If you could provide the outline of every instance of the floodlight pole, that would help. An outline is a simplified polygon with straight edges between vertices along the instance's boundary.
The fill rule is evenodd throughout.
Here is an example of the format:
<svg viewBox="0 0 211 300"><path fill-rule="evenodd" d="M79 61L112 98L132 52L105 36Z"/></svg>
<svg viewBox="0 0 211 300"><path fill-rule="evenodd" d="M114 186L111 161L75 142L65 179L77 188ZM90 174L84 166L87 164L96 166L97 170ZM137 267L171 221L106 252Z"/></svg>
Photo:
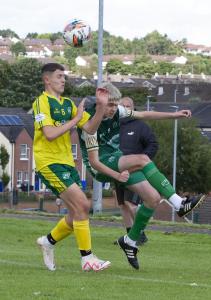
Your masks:
<svg viewBox="0 0 211 300"><path fill-rule="evenodd" d="M97 86L101 85L103 74L102 64L103 60L103 3L104 1L103 0L99 0L99 4L98 29L98 79ZM92 198L93 210L93 214L102 212L102 183L97 181L98 180L93 179L93 193Z"/></svg>
<svg viewBox="0 0 211 300"><path fill-rule="evenodd" d="M103 70L102 66L103 60L103 16L104 0L99 0L99 9L98 32L98 87L101 84L103 76Z"/></svg>

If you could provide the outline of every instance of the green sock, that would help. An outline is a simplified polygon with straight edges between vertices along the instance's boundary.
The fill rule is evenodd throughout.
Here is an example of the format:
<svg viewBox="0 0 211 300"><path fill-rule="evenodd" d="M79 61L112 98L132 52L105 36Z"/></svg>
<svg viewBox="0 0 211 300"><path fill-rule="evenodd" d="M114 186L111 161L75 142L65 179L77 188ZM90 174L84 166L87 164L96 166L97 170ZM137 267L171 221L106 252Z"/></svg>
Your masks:
<svg viewBox="0 0 211 300"><path fill-rule="evenodd" d="M128 234L128 237L133 240L136 241L138 240L140 236L140 232L144 230L149 220L152 216L154 212L154 209L151 209L144 206L144 204L142 204L136 213L136 214L133 226L132 227Z"/></svg>
<svg viewBox="0 0 211 300"><path fill-rule="evenodd" d="M157 169L156 165L152 162L149 162L142 170L142 171L144 174L149 183L162 195L167 199L168 199L175 193L176 193L173 187L165 176Z"/></svg>

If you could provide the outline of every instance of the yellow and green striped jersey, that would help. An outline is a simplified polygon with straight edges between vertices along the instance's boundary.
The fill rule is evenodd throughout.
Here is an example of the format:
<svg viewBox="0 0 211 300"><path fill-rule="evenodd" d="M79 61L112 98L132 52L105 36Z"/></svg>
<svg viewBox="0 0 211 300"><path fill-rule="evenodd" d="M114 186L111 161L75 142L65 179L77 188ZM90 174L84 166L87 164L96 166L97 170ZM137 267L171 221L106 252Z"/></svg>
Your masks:
<svg viewBox="0 0 211 300"><path fill-rule="evenodd" d="M34 139L33 148L36 166L36 170L39 170L48 165L56 163L59 164L66 164L74 167L75 165L72 153L71 146L71 137L69 131L58 137L52 141L48 141L43 133L42 128L45 126L61 126L66 122L72 119L76 116L77 112L77 107L71 99L63 97L59 99L53 96L48 94L47 92L43 92L33 103L34 123ZM89 120L90 116L87 112L84 112L83 117L77 125L80 129Z"/></svg>

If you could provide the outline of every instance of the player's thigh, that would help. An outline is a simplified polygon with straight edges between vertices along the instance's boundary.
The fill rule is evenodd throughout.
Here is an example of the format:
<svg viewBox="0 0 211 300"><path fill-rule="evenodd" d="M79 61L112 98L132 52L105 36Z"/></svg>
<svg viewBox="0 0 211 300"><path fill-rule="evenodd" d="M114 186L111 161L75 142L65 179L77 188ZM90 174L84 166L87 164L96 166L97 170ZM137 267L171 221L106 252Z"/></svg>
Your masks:
<svg viewBox="0 0 211 300"><path fill-rule="evenodd" d="M60 196L65 202L66 203L72 207L72 209L77 210L85 210L85 211L89 210L90 206L90 201L89 201L84 193L79 186L75 183L74 183L68 187L64 192L60 194Z"/></svg>
<svg viewBox="0 0 211 300"><path fill-rule="evenodd" d="M147 155L141 154L131 154L129 155L125 155L121 156L118 162L118 167L120 171L128 170L132 170L134 171L142 168L148 163L151 161Z"/></svg>
<svg viewBox="0 0 211 300"><path fill-rule="evenodd" d="M81 187L81 183L80 178L76 169L75 168L68 165L60 164L52 164L47 166L46 166L37 172L38 175L46 186L49 189L57 196L58 196L63 192L70 186L75 183Z"/></svg>
<svg viewBox="0 0 211 300"><path fill-rule="evenodd" d="M43 182L48 188L52 190L52 192L64 200L69 209L77 208L81 207L83 209L87 209L89 203L85 195L81 189L81 183L79 175L75 168L68 165L56 164L52 164L41 169L38 174Z"/></svg>
<svg viewBox="0 0 211 300"><path fill-rule="evenodd" d="M155 207L159 204L161 198L159 193L153 188L147 180L145 180L132 185L126 187L130 190L131 190L136 193L139 194L143 201L144 202L151 204L154 208Z"/></svg>

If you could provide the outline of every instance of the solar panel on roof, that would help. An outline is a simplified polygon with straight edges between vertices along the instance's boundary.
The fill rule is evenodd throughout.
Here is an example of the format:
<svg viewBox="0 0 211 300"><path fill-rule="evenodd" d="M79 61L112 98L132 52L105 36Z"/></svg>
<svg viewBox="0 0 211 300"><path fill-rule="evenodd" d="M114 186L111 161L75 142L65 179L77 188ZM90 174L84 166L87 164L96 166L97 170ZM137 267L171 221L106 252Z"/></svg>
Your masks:
<svg viewBox="0 0 211 300"><path fill-rule="evenodd" d="M22 121L19 116L13 115L0 115L0 125L3 126L11 126L24 125Z"/></svg>

